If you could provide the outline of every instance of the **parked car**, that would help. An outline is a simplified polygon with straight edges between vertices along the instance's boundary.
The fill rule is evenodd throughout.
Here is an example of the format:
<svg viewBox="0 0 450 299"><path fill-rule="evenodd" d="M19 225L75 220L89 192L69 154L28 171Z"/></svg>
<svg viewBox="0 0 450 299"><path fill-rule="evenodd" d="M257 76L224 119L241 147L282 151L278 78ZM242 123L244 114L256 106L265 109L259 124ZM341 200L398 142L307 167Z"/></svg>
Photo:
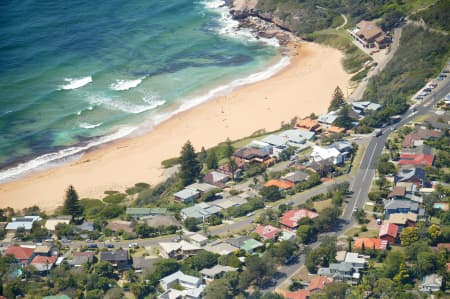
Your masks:
<svg viewBox="0 0 450 299"><path fill-rule="evenodd" d="M87 248L91 249L95 249L98 248L98 245L94 243L88 243L87 246Z"/></svg>
<svg viewBox="0 0 450 299"><path fill-rule="evenodd" d="M109 248L113 248L116 246L113 244L109 243L105 245L107 246L105 247Z"/></svg>
<svg viewBox="0 0 450 299"><path fill-rule="evenodd" d="M128 246L130 247L128 248L133 248L138 247L138 244L135 242L131 243L130 242Z"/></svg>

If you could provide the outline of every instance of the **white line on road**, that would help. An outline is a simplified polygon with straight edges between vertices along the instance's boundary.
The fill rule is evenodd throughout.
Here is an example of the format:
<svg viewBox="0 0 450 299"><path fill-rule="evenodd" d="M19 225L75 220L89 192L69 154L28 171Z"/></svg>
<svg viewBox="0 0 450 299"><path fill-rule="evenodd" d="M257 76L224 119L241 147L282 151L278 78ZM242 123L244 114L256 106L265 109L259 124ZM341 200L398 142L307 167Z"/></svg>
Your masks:
<svg viewBox="0 0 450 299"><path fill-rule="evenodd" d="M353 209L356 208L356 207L358 203L359 198L361 193L361 189L360 189L356 197L355 203Z"/></svg>
<svg viewBox="0 0 450 299"><path fill-rule="evenodd" d="M377 144L376 142L375 145L373 149L372 153L369 159L367 167L365 171L365 173L363 177L363 182L365 181L370 165L376 150Z"/></svg>

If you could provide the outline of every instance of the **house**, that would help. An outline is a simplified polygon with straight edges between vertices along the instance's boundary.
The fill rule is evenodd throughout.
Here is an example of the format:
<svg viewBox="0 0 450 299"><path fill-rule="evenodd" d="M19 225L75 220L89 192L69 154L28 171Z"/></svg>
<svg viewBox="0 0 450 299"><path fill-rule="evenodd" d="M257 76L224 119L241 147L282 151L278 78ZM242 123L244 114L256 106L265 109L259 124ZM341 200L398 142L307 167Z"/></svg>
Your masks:
<svg viewBox="0 0 450 299"><path fill-rule="evenodd" d="M179 221L173 216L169 215L156 215L154 216L145 216L141 217L141 222L145 222L148 226L155 227L159 227L161 226L166 227L173 226L177 227L181 227L181 225Z"/></svg>
<svg viewBox="0 0 450 299"><path fill-rule="evenodd" d="M203 249L207 251L221 255L221 256L226 255L237 252L239 251L239 247L233 246L232 244L226 243L219 241L217 241L206 245Z"/></svg>
<svg viewBox="0 0 450 299"><path fill-rule="evenodd" d="M24 228L26 232L27 231L31 231L33 223L37 221L41 221L43 219L39 216L23 216L25 217L20 217L12 218L12 221L7 224L5 230L8 232L14 232L19 228Z"/></svg>
<svg viewBox="0 0 450 299"><path fill-rule="evenodd" d="M366 267L367 263L367 262L370 258L370 256L363 255L355 252L347 252L345 257L344 262L350 264L355 270L356 268L356 272L359 272L360 269L364 269Z"/></svg>
<svg viewBox="0 0 450 299"><path fill-rule="evenodd" d="M277 187L280 191L284 191L292 188L296 185L295 184L289 181L281 180L277 179L273 179L271 180L270 180L264 184L264 187L268 187L273 186Z"/></svg>
<svg viewBox="0 0 450 299"><path fill-rule="evenodd" d="M401 200L405 198L406 194L406 187L400 186L395 186L392 190L388 195L388 199L393 200Z"/></svg>
<svg viewBox="0 0 450 299"><path fill-rule="evenodd" d="M352 152L353 148L353 146L351 142L345 140L341 140L335 142L328 147L333 148L334 148L338 150L339 152L343 153L347 153Z"/></svg>
<svg viewBox="0 0 450 299"><path fill-rule="evenodd" d="M414 202L402 200L385 200L384 203L384 209L385 215L387 215L399 213L413 213L417 214L419 211L419 206L417 202Z"/></svg>
<svg viewBox="0 0 450 299"><path fill-rule="evenodd" d="M332 125L339 116L338 113L338 111L332 111L326 114L323 114L318 117L318 122L322 124L331 125Z"/></svg>
<svg viewBox="0 0 450 299"><path fill-rule="evenodd" d="M279 236L278 237L278 241L285 241L294 240L296 238L296 234L293 232L285 230L282 230Z"/></svg>
<svg viewBox="0 0 450 299"><path fill-rule="evenodd" d="M219 188L224 188L227 181L228 182L230 179L230 177L226 174L214 170L209 172L203 177L203 182L208 184L213 185Z"/></svg>
<svg viewBox="0 0 450 299"><path fill-rule="evenodd" d="M305 289L300 289L294 292L285 292L284 294L284 298L289 299L309 299L310 297L310 291Z"/></svg>
<svg viewBox="0 0 450 299"><path fill-rule="evenodd" d="M236 247L239 248L243 245L245 241L252 239L250 236L244 235L246 236L242 236L233 238L229 238L227 241L227 243L231 244L231 245Z"/></svg>
<svg viewBox="0 0 450 299"><path fill-rule="evenodd" d="M84 252L75 252L73 253L73 257L69 264L75 267L79 267L83 265L84 264L92 264L93 262L95 253L92 251L86 251Z"/></svg>
<svg viewBox="0 0 450 299"><path fill-rule="evenodd" d="M51 218L47 219L44 226L48 231L53 232L55 231L57 225L60 224L70 224L71 217L66 217L68 218Z"/></svg>
<svg viewBox="0 0 450 299"><path fill-rule="evenodd" d="M422 144L424 143L420 141L434 139L438 138L442 136L443 132L439 130L434 130L422 128L420 128L416 130L416 131L405 136L402 143L402 148L413 148Z"/></svg>
<svg viewBox="0 0 450 299"><path fill-rule="evenodd" d="M327 133L330 134L342 134L346 132L346 129L341 127L335 126L331 126L327 129Z"/></svg>
<svg viewBox="0 0 450 299"><path fill-rule="evenodd" d="M297 121L296 125L295 126L296 128L308 131L314 132L315 134L320 133L321 129L319 122L308 117Z"/></svg>
<svg viewBox="0 0 450 299"><path fill-rule="evenodd" d="M418 187L423 187L428 186L428 181L426 177L426 173L424 169L423 168L415 167L409 167L405 168L401 168L397 174L396 178L396 182L409 182L414 184Z"/></svg>
<svg viewBox="0 0 450 299"><path fill-rule="evenodd" d="M423 292L436 292L440 290L442 286L443 281L443 277L441 275L435 274L431 274L424 277L423 276L422 282L419 287L419 290Z"/></svg>
<svg viewBox="0 0 450 299"><path fill-rule="evenodd" d="M235 152L233 155L235 161L238 166L254 163L261 163L265 165L271 165L274 161L272 157L271 159L271 154L269 151L262 149L257 148L243 147Z"/></svg>
<svg viewBox="0 0 450 299"><path fill-rule="evenodd" d="M326 148L318 146L315 146L310 156L313 161L318 162L324 160L331 160L333 164L340 164L344 163L345 159L345 155L335 148Z"/></svg>
<svg viewBox="0 0 450 299"><path fill-rule="evenodd" d="M247 203L248 202L247 199L244 198L240 196L230 196L232 197L227 197L213 201L212 203L216 206L220 207L222 209L226 209L232 207L237 207Z"/></svg>
<svg viewBox="0 0 450 299"><path fill-rule="evenodd" d="M282 180L290 182L294 184L306 181L309 178L309 174L306 173L302 171L296 170L298 171L291 172L281 177Z"/></svg>
<svg viewBox="0 0 450 299"><path fill-rule="evenodd" d="M317 273L322 276L330 277L334 280L339 281L348 281L355 285L359 281L360 275L356 270L351 264L344 262L339 263L330 263L328 267L323 267L319 268Z"/></svg>
<svg viewBox="0 0 450 299"><path fill-rule="evenodd" d="M240 249L250 254L252 254L255 250L264 246L264 244L256 240L251 238L243 242L243 243L240 247Z"/></svg>
<svg viewBox="0 0 450 299"><path fill-rule="evenodd" d="M109 251L101 252L100 255L100 261L105 261L110 262L113 266L119 270L127 270L131 268L128 252L127 250L118 250L116 251Z"/></svg>
<svg viewBox="0 0 450 299"><path fill-rule="evenodd" d="M287 148L288 140L286 137L282 137L278 135L272 134L267 136L261 140L262 142L270 145L273 149L273 153L276 157L282 151Z"/></svg>
<svg viewBox="0 0 450 299"><path fill-rule="evenodd" d="M202 278L205 283L209 283L215 279L221 278L225 273L239 270L236 268L227 266L219 265L215 265L214 267L210 268L205 268L200 271L200 273L202 276Z"/></svg>
<svg viewBox="0 0 450 299"><path fill-rule="evenodd" d="M203 293L204 286L201 278L185 274L181 270L162 278L160 281L160 285L165 291L169 291L173 286L178 285L182 286L184 289L184 291L191 291L190 294L195 296L191 297L185 293L180 296L172 297L166 297L169 298L200 298L202 291ZM164 296L159 298L165 298Z"/></svg>
<svg viewBox="0 0 450 299"><path fill-rule="evenodd" d="M34 255L43 256L50 256L51 252L51 248L49 246L41 245L39 246L37 246L34 250Z"/></svg>
<svg viewBox="0 0 450 299"><path fill-rule="evenodd" d="M166 215L167 213L167 209L165 208L127 208L126 211L126 215L136 219L142 218L140 217L153 216Z"/></svg>
<svg viewBox="0 0 450 299"><path fill-rule="evenodd" d="M357 24L355 28L351 30L346 30L351 36L354 40L358 41L363 47L368 48L376 48L381 49L385 47L390 44L391 40L383 31L380 27L377 26L374 22L362 20Z"/></svg>
<svg viewBox="0 0 450 299"><path fill-rule="evenodd" d="M186 188L174 193L175 200L179 201L183 203L190 203L194 202L195 199L200 198L200 192L196 190L186 189Z"/></svg>
<svg viewBox="0 0 450 299"><path fill-rule="evenodd" d="M160 242L159 244L161 257L166 258L170 258L181 259L198 254L202 249L201 247L195 244L188 242L184 240L179 241L181 242Z"/></svg>
<svg viewBox="0 0 450 299"><path fill-rule="evenodd" d="M208 238L200 234L196 233L192 234L186 235L185 236L188 240L196 245L201 246L203 246L207 244L208 242Z"/></svg>
<svg viewBox="0 0 450 299"><path fill-rule="evenodd" d="M396 224L392 223L385 223L381 225L379 233L379 238L383 240L387 241L391 244L397 243L396 242L399 231L399 227Z"/></svg>
<svg viewBox="0 0 450 299"><path fill-rule="evenodd" d="M133 231L132 222L128 221L118 220L116 220L111 222L105 227L108 229L112 231L113 232L118 232L122 231L130 234L134 233Z"/></svg>
<svg viewBox="0 0 450 299"><path fill-rule="evenodd" d="M31 260L34 254L34 248L23 247L15 245L11 245L3 254L3 256L10 255L14 256L17 262L23 265L28 265Z"/></svg>
<svg viewBox="0 0 450 299"><path fill-rule="evenodd" d="M317 161L313 161L308 164L307 168L319 174L321 178L322 177L327 177L329 173L330 173L334 170L333 166L334 164L332 159L327 159L325 160Z"/></svg>
<svg viewBox="0 0 450 299"><path fill-rule="evenodd" d="M30 265L31 265L35 268L37 272L44 273L48 273L48 272L54 265L56 261L56 257L52 256L51 257L43 256L35 256L31 262Z"/></svg>
<svg viewBox="0 0 450 299"><path fill-rule="evenodd" d="M213 185L204 182L202 183L194 183L189 185L184 188L192 190L197 191L200 193L200 196L210 191L217 189L217 187Z"/></svg>
<svg viewBox="0 0 450 299"><path fill-rule="evenodd" d="M193 206L185 208L181 210L180 214L183 220L187 219L188 218L194 218L200 221L205 221L203 220L207 218L220 212L221 208L213 204L210 204L203 202Z"/></svg>
<svg viewBox="0 0 450 299"><path fill-rule="evenodd" d="M312 219L318 216L319 214L303 208L302 209L296 210L290 210L285 212L281 218L280 221L281 226L286 229L291 231L295 231L298 227L298 221L301 219L306 217Z"/></svg>
<svg viewBox="0 0 450 299"><path fill-rule="evenodd" d="M274 240L280 232L281 231L279 228L269 225L261 225L257 226L254 232L258 234L263 240Z"/></svg>
<svg viewBox="0 0 450 299"><path fill-rule="evenodd" d="M94 223L91 221L85 221L81 224L76 226L76 228L78 231L85 232L90 232L94 231Z"/></svg>
<svg viewBox="0 0 450 299"><path fill-rule="evenodd" d="M413 154L401 153L400 155L400 159L398 163L400 165L417 166L415 167L424 166L432 166L435 156L434 154Z"/></svg>
<svg viewBox="0 0 450 299"><path fill-rule="evenodd" d="M361 238L363 237L359 238L354 242L353 247L356 250L362 250L364 246L365 251L366 250L372 250L370 249L379 250L386 250L388 243L387 241L377 238Z"/></svg>
<svg viewBox="0 0 450 299"><path fill-rule="evenodd" d="M305 130L290 129L282 132L277 136L288 139L287 140L287 144L288 146L299 147L303 145L308 140L313 140L315 135L314 132L305 131Z"/></svg>
<svg viewBox="0 0 450 299"><path fill-rule="evenodd" d="M375 103L374 103L367 101L361 101L359 102L351 102L352 108L352 110L362 116L363 115L368 114L366 113L370 111L373 112L380 110L382 107L382 105Z"/></svg>
<svg viewBox="0 0 450 299"><path fill-rule="evenodd" d="M393 213L395 214L390 214L389 217L388 221L391 223L395 224L400 227L409 227L413 226L417 223L418 217L418 215L414 213Z"/></svg>
<svg viewBox="0 0 450 299"><path fill-rule="evenodd" d="M321 276L315 276L310 282L307 288L305 289L308 290L311 294L313 293L318 292L324 289L326 285L330 284L333 280L329 277Z"/></svg>

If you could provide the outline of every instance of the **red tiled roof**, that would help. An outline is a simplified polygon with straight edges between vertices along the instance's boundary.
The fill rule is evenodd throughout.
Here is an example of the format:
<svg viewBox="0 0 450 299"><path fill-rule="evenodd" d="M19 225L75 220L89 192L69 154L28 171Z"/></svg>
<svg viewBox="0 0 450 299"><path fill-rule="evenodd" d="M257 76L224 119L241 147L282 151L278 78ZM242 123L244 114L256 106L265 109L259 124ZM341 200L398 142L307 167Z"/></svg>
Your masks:
<svg viewBox="0 0 450 299"><path fill-rule="evenodd" d="M288 227L293 228L297 227L298 225L298 221L303 218L307 217L312 219L318 216L318 214L309 210L303 208L299 210L290 210L284 213L280 220L280 223Z"/></svg>
<svg viewBox="0 0 450 299"><path fill-rule="evenodd" d="M309 118L302 119L297 121L296 126L298 128L300 128L310 130L315 130L319 128L320 126L317 120L314 120L308 117Z"/></svg>
<svg viewBox="0 0 450 299"><path fill-rule="evenodd" d="M16 259L21 260L27 260L33 255L34 249L32 248L28 248L17 246L11 246L4 252L4 256L9 254L13 255Z"/></svg>
<svg viewBox="0 0 450 299"><path fill-rule="evenodd" d="M362 244L364 244L365 249L374 249L378 250L382 249L385 250L387 246L387 241L379 239L380 238L358 238L355 242L353 246L354 249L362 249Z"/></svg>
<svg viewBox="0 0 450 299"><path fill-rule="evenodd" d="M265 187L274 186L278 187L280 189L289 189L295 186L295 184L291 182L283 180L277 180L273 179L275 180L270 180L266 183L264 185Z"/></svg>
<svg viewBox="0 0 450 299"><path fill-rule="evenodd" d="M400 154L400 159L399 164L402 165L406 165L425 166L432 166L434 159L434 155L420 154Z"/></svg>
<svg viewBox="0 0 450 299"><path fill-rule="evenodd" d="M305 289L301 289L294 292L286 292L284 295L285 298L288 299L308 299L310 294L311 293L307 290Z"/></svg>
<svg viewBox="0 0 450 299"><path fill-rule="evenodd" d="M52 256L51 257L43 256L37 256L35 257L34 257L31 263L32 264L46 264L46 263L50 264L54 264L56 261L56 257Z"/></svg>
<svg viewBox="0 0 450 299"><path fill-rule="evenodd" d="M282 231L278 228L270 225L263 226L259 225L261 226L256 227L255 232L260 236L265 239L274 239L278 232Z"/></svg>
<svg viewBox="0 0 450 299"><path fill-rule="evenodd" d="M332 279L328 277L322 276L317 276L313 278L310 283L306 289L310 291L311 292L317 291L322 289L328 284L332 282Z"/></svg>
<svg viewBox="0 0 450 299"><path fill-rule="evenodd" d="M398 226L392 223L387 223L389 224L382 224L380 228L379 235L379 237L386 236L391 236L394 238L396 238L398 233Z"/></svg>
<svg viewBox="0 0 450 299"><path fill-rule="evenodd" d="M392 197L401 196L399 197L405 196L406 191L406 187L397 186L396 185L388 195L388 197Z"/></svg>
<svg viewBox="0 0 450 299"><path fill-rule="evenodd" d="M333 133L343 133L347 130L345 128L334 126L332 126L328 128L328 132Z"/></svg>

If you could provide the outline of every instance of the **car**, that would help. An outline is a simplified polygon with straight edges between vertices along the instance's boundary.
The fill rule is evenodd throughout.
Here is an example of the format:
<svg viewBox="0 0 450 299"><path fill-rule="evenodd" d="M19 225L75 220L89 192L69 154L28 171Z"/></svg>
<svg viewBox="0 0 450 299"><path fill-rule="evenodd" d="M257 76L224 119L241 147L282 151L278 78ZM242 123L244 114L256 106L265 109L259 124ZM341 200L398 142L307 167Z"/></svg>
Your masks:
<svg viewBox="0 0 450 299"><path fill-rule="evenodd" d="M98 245L94 243L90 243L85 246L88 246L86 247L90 249L94 249L98 248Z"/></svg>
<svg viewBox="0 0 450 299"><path fill-rule="evenodd" d="M394 126L389 129L392 131L394 131L396 129L395 126Z"/></svg>
<svg viewBox="0 0 450 299"><path fill-rule="evenodd" d="M253 216L255 214L253 212L249 212L249 214L248 212L246 216L249 217Z"/></svg>
<svg viewBox="0 0 450 299"><path fill-rule="evenodd" d="M105 245L107 246L105 247L109 248L113 248L116 246L113 244L109 243Z"/></svg>
<svg viewBox="0 0 450 299"><path fill-rule="evenodd" d="M358 212L356 211L360 210L356 207L354 207L352 211L354 212Z"/></svg>
<svg viewBox="0 0 450 299"><path fill-rule="evenodd" d="M443 73L439 75L439 77L446 78L447 76L448 75Z"/></svg>
<svg viewBox="0 0 450 299"><path fill-rule="evenodd" d="M426 88L425 87L424 92L430 92L431 94L432 90L431 88Z"/></svg>
<svg viewBox="0 0 450 299"><path fill-rule="evenodd" d="M418 100L422 100L425 98L423 96L419 95L418 96L417 95L415 99Z"/></svg>
<svg viewBox="0 0 450 299"><path fill-rule="evenodd" d="M445 70L441 73L446 74L450 73L450 71L446 69L447 70Z"/></svg>
<svg viewBox="0 0 450 299"><path fill-rule="evenodd" d="M135 242L131 243L129 243L128 246L129 248L133 248L138 247L138 244Z"/></svg>

